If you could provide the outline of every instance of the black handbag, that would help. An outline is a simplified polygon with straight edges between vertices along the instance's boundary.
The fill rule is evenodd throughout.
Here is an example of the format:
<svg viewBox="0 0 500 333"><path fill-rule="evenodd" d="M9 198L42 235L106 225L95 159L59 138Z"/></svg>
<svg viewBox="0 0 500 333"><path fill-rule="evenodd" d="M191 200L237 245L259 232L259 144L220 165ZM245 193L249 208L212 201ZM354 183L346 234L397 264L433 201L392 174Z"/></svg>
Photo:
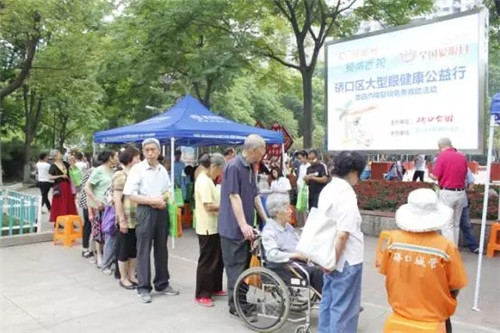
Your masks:
<svg viewBox="0 0 500 333"><path fill-rule="evenodd" d="M61 194L61 184L59 183L55 183L53 187L53 196L60 196Z"/></svg>

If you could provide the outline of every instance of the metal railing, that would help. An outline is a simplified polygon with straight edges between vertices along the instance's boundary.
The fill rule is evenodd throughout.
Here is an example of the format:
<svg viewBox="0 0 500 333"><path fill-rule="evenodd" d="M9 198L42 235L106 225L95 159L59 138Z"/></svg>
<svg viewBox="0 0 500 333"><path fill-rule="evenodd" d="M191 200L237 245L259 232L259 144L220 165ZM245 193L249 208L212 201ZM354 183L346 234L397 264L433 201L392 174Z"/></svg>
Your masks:
<svg viewBox="0 0 500 333"><path fill-rule="evenodd" d="M0 237L9 236L16 234L41 233L41 228L42 215L41 212L41 196L39 195L26 194L10 190L0 190L0 205L1 209L0 214L0 224L1 228Z"/></svg>

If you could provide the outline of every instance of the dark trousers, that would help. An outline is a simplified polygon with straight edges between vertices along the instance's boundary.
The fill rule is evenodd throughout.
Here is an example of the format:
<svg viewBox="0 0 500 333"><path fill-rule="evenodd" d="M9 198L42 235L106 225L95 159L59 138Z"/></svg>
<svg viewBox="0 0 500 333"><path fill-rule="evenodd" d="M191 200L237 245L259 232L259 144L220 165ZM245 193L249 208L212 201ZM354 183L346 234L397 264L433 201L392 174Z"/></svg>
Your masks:
<svg viewBox="0 0 500 333"><path fill-rule="evenodd" d="M49 182L39 182L38 185L39 189L40 188L42 199L42 208L44 204L46 206L49 211L51 208L50 200L48 199L48 195L53 183Z"/></svg>
<svg viewBox="0 0 500 333"><path fill-rule="evenodd" d="M450 318L448 318L445 323L446 329L446 333L452 333L452 327Z"/></svg>
<svg viewBox="0 0 500 333"><path fill-rule="evenodd" d="M245 240L234 240L220 236L223 261L227 276L228 303L230 311L235 311L234 299L233 294L236 281L239 275L248 268L251 256L250 250L249 241Z"/></svg>
<svg viewBox="0 0 500 333"><path fill-rule="evenodd" d="M89 249L89 245L90 237L92 231L92 227L91 222L89 219L88 209L86 208L82 208L83 214L83 218L84 222L83 227L83 234L82 245L84 249Z"/></svg>
<svg viewBox="0 0 500 333"><path fill-rule="evenodd" d="M198 298L211 297L212 293L222 290L223 281L222 281L224 265L222 260L221 243L219 234L215 234L211 235L198 235L200 253L198 261L196 287L195 297Z"/></svg>
<svg viewBox="0 0 500 333"><path fill-rule="evenodd" d="M286 285L291 285L291 279L296 279L297 277L295 273L291 270L294 269L302 278L306 279L305 275L300 269L296 268L290 263L280 264L268 263L267 267L274 271L282 278ZM309 274L309 278L310 286L312 287L320 294L322 293L323 285L323 271L317 266L310 266L303 262L295 262L298 264Z"/></svg>
<svg viewBox="0 0 500 333"><path fill-rule="evenodd" d="M309 210L314 207L317 208L318 206L319 196L319 192L318 194L309 192L308 203Z"/></svg>
<svg viewBox="0 0 500 333"><path fill-rule="evenodd" d="M418 180L416 179L420 179L421 183L422 182L424 181L424 177L425 171L415 171L413 175L413 177L412 181L415 182Z"/></svg>
<svg viewBox="0 0 500 333"><path fill-rule="evenodd" d="M136 228L137 248L137 273L138 285L137 289L139 293L148 293L152 290L151 283L151 270L150 257L151 249L153 246L154 252L155 276L153 282L155 290L160 291L168 287L169 283L168 261L167 238L169 227L168 213L166 209L155 209L149 206L142 205L138 205L137 210L137 224Z"/></svg>

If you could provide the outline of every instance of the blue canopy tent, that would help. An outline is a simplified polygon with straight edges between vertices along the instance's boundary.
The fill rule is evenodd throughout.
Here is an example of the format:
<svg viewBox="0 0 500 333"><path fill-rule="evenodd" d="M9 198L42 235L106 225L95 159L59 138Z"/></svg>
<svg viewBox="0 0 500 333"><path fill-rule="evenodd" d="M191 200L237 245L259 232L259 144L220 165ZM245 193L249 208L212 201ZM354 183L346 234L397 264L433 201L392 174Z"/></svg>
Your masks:
<svg viewBox="0 0 500 333"><path fill-rule="evenodd" d="M147 138L156 138L163 142L174 139L177 145L194 146L229 145L241 145L249 134L259 134L267 143L276 144L282 144L284 140L282 133L241 124L235 122L222 117L211 112L191 95L187 95L169 110L159 115L136 124L98 132L94 136L94 143L121 143L140 142Z"/></svg>
<svg viewBox="0 0 500 333"><path fill-rule="evenodd" d="M500 124L500 92L493 96L490 109L490 126L488 142L487 165L486 171L485 186L483 204L483 208L481 224L480 240L477 269L476 274L475 289L473 310L479 311L478 302L479 298L482 263L485 238L485 233L486 223L488 204L490 181L492 155L494 131L495 126ZM500 206L499 208L499 219L500 217Z"/></svg>

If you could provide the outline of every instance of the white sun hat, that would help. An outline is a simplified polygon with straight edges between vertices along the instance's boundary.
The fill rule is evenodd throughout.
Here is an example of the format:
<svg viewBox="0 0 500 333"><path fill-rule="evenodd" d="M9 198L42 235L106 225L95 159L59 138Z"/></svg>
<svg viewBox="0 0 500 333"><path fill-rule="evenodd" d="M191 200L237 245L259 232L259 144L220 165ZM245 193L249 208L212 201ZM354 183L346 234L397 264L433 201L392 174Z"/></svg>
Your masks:
<svg viewBox="0 0 500 333"><path fill-rule="evenodd" d="M441 228L453 219L453 210L447 206L439 202L437 195L432 189L421 189L413 190L408 197L408 203L401 206L396 212L396 216L395 217L398 227L405 231L418 233L442 229Z"/></svg>

